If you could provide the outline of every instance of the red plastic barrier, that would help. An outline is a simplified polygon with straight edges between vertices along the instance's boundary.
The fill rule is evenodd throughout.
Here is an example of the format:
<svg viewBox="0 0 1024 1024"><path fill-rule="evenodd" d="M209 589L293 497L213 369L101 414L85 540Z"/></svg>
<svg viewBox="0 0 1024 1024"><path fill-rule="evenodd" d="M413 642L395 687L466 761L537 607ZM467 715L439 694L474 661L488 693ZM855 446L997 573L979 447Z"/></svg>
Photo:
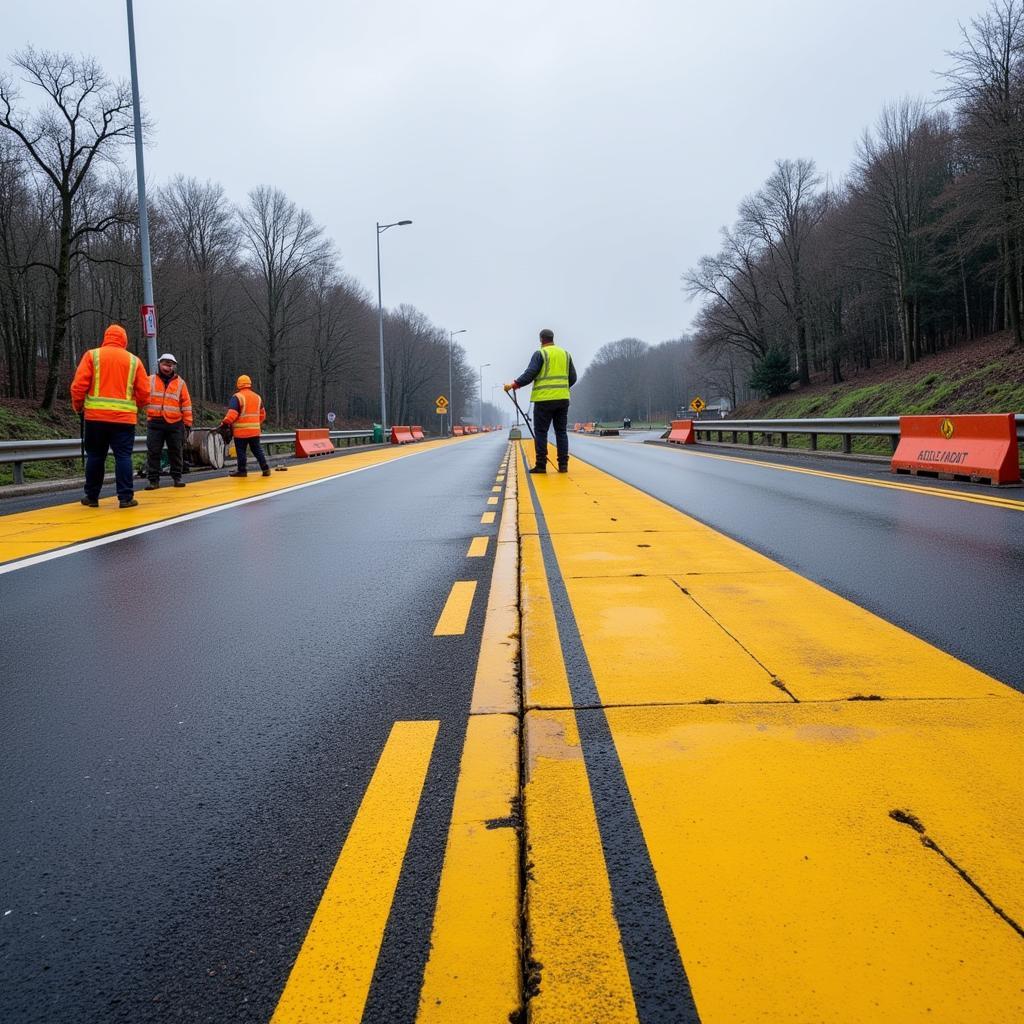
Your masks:
<svg viewBox="0 0 1024 1024"><path fill-rule="evenodd" d="M410 431L414 440L424 440L424 434L422 426L418 425L412 425Z"/></svg>
<svg viewBox="0 0 1024 1024"><path fill-rule="evenodd" d="M582 425L580 422L576 422L573 426L573 431L576 432L580 432Z"/></svg>
<svg viewBox="0 0 1024 1024"><path fill-rule="evenodd" d="M311 457L333 453L335 449L329 435L328 429L297 429L295 433L295 455L300 458Z"/></svg>
<svg viewBox="0 0 1024 1024"><path fill-rule="evenodd" d="M455 436L464 436L464 429L461 425L453 426L452 433Z"/></svg>
<svg viewBox="0 0 1024 1024"><path fill-rule="evenodd" d="M905 416L900 418L900 440L891 462L891 470L896 473L924 474L1000 484L1021 483L1015 420L1014 414L993 415Z"/></svg>
<svg viewBox="0 0 1024 1024"><path fill-rule="evenodd" d="M403 426L393 425L391 429L391 433L390 440L392 444L396 444L413 443L415 440L408 425Z"/></svg>
<svg viewBox="0 0 1024 1024"><path fill-rule="evenodd" d="M594 422L587 422L582 425L582 433L595 433L595 426Z"/></svg>
<svg viewBox="0 0 1024 1024"><path fill-rule="evenodd" d="M693 421L688 419L684 420L671 421L671 428L667 438L668 441L681 444L696 444L696 438L693 429Z"/></svg>

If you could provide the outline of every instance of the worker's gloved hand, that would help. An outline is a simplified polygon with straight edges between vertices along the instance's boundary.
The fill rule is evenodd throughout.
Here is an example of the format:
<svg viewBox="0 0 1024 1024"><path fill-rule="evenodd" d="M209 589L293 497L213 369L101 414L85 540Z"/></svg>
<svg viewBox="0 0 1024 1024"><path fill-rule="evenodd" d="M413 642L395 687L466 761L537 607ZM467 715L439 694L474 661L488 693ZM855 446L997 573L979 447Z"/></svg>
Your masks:
<svg viewBox="0 0 1024 1024"><path fill-rule="evenodd" d="M504 384L503 387L505 392L509 392L511 390L515 390L516 386L515 381Z"/></svg>

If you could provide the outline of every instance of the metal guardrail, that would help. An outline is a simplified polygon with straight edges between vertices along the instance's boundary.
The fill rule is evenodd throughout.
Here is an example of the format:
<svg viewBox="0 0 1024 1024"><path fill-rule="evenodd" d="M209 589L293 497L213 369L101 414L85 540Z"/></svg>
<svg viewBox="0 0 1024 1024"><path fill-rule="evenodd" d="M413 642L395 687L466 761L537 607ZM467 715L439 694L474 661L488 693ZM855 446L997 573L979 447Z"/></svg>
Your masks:
<svg viewBox="0 0 1024 1024"><path fill-rule="evenodd" d="M81 439L62 439L10 441L0 441L0 464L13 464L13 484L24 483L24 463L28 462L79 458L81 454ZM372 442L373 430L352 430L348 431L329 431L331 439L336 442L345 441L346 447L352 444L367 444ZM264 433L260 438L266 447L295 443L295 432L281 433ZM133 453L144 453L146 449L146 436L135 436Z"/></svg>
<svg viewBox="0 0 1024 1024"><path fill-rule="evenodd" d="M884 417L866 417L798 419L710 420L694 420L693 429L697 435L706 435L709 441L714 434L721 443L727 433L732 435L732 443L739 443L739 435L746 434L748 444L753 445L755 433L762 435L770 446L775 433L779 435L781 448L787 448L789 435L805 435L810 438L810 450L818 450L818 436L841 436L843 453L852 452L852 439L857 436L888 437L894 451L900 435L899 416ZM1024 414L1018 414L1015 418L1018 442L1024 441Z"/></svg>

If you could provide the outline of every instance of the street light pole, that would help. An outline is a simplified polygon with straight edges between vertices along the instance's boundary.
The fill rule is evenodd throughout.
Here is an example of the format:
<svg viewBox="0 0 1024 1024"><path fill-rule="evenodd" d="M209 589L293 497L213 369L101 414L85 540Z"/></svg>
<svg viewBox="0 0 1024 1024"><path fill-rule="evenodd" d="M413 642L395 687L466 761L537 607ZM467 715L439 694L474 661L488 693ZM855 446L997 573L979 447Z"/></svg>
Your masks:
<svg viewBox="0 0 1024 1024"><path fill-rule="evenodd" d="M399 226L404 226L412 224L412 220L404 220L387 224L376 223L377 239L378 310L379 332L380 395L381 421L382 430L387 433L387 420L385 390L384 354L383 339L383 320L380 251L380 235L390 227Z"/></svg>
<svg viewBox="0 0 1024 1024"><path fill-rule="evenodd" d="M467 328L462 330L450 331L449 358L449 420L448 424L449 428L449 435L451 435L454 422L454 399L452 370L453 350L453 337L458 334L467 333Z"/></svg>
<svg viewBox="0 0 1024 1024"><path fill-rule="evenodd" d="M478 382L479 386L479 413L478 426L483 427L482 419L483 420L482 406L483 404L482 393L482 369L488 367L492 364L486 363L488 364L481 364L480 367Z"/></svg>
<svg viewBox="0 0 1024 1024"><path fill-rule="evenodd" d="M138 209L142 266L143 302L148 311L154 307L147 203L146 198L142 129L132 0L126 0L131 81L133 102L135 153L136 157ZM154 315L150 324L149 315L143 319L144 329L147 336L147 359L151 375L157 373L157 351L156 320Z"/></svg>

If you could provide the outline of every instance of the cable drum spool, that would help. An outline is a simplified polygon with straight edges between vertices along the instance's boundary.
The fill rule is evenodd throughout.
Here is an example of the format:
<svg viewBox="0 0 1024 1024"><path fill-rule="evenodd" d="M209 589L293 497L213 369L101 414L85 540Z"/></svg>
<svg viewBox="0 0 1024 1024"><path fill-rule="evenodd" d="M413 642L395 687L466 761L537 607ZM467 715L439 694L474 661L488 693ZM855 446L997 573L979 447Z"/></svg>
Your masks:
<svg viewBox="0 0 1024 1024"><path fill-rule="evenodd" d="M208 429L193 429L188 434L186 441L192 455L193 464L208 466L215 469L223 468L225 461L225 446L223 438L216 430Z"/></svg>

